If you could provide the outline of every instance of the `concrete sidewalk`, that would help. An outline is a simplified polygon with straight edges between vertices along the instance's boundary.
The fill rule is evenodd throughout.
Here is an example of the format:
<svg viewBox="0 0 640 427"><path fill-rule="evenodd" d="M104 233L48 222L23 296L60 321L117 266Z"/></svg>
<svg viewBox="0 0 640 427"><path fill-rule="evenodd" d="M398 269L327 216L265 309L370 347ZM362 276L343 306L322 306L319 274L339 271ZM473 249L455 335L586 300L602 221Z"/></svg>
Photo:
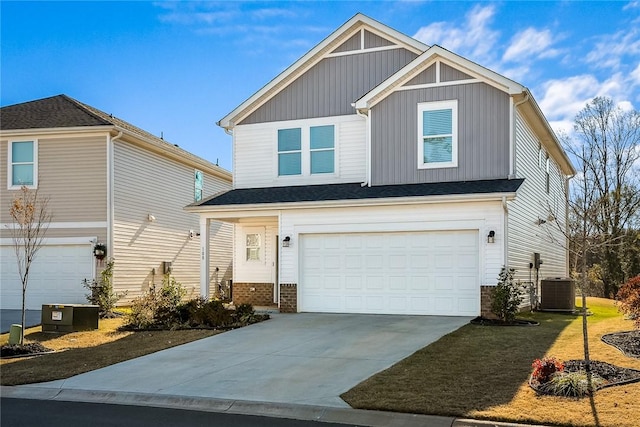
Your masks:
<svg viewBox="0 0 640 427"><path fill-rule="evenodd" d="M362 381L394 364L434 341L469 322L469 318L449 317L330 314L301 313L292 315L277 314L270 320L162 351L66 379L43 384L44 386L64 390L84 390L181 396L277 403L314 405L345 408L349 407L339 396Z"/></svg>

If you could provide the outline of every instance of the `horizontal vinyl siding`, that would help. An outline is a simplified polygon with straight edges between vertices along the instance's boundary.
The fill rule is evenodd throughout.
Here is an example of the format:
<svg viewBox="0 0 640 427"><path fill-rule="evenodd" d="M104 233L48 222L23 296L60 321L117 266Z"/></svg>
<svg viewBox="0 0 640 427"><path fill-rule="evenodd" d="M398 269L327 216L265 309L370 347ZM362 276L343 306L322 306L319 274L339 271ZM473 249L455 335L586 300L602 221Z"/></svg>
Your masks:
<svg viewBox="0 0 640 427"><path fill-rule="evenodd" d="M500 202L445 203L405 206L368 207L287 210L282 212L281 223L281 232L283 236L289 235L293 239L290 248L282 248L280 254L280 283L297 283L298 275L299 234L306 233L384 232L393 231L412 231L474 229L479 230L479 248L482 259L479 279L481 284L495 284L501 267L504 263L503 259L504 237L499 230L503 230L504 216ZM490 229L497 231L495 244L488 244L483 236L487 235Z"/></svg>
<svg viewBox="0 0 640 427"><path fill-rule="evenodd" d="M366 172L366 131L364 119L354 116L329 117L324 120L283 122L238 126L234 129L234 188L248 188L295 185L361 182L365 180ZM277 160L277 130L286 128L315 126L322 124L334 124L337 128L335 167L336 174L321 174L306 176L298 176L278 177Z"/></svg>
<svg viewBox="0 0 640 427"><path fill-rule="evenodd" d="M351 104L415 58L417 55L405 49L393 49L388 50L325 58L290 84L283 90L238 124L247 124L353 114L354 110Z"/></svg>
<svg viewBox="0 0 640 427"><path fill-rule="evenodd" d="M421 89L396 91L372 109L372 173L372 185L378 185L454 181L506 178L509 172L509 98L507 94L483 83L476 83ZM417 104L423 102L440 101L444 100L458 100L458 166L453 168L431 169L418 169L418 134L417 125L418 115Z"/></svg>
<svg viewBox="0 0 640 427"><path fill-rule="evenodd" d="M106 157L106 136L102 137L72 137L38 138L38 189L40 197L49 197L49 209L53 216L52 222L85 222L106 221L107 216L106 187L107 166ZM7 190L7 170L8 140L2 140L0 152L0 178L2 182L0 194L0 206L7 207L19 191ZM3 208L0 218L0 222L10 222L10 217L5 211L9 208Z"/></svg>
<svg viewBox="0 0 640 427"><path fill-rule="evenodd" d="M567 262L566 251L561 245L552 241L564 242L563 234L558 229L558 224L565 224L566 212L566 200L564 188L564 181L555 162L551 161L550 192L546 194L545 173L544 163L540 168L538 164L539 142L524 120L517 113L516 126L516 174L518 178L526 178L518 191L516 200L509 202L509 243L509 266L516 269L516 280L529 281L529 263L533 262L533 252L539 252L543 261L539 274L541 279L547 277L567 277ZM548 221L549 208L558 221ZM535 223L540 218L548 222L540 226ZM535 269L532 273L532 279L535 280Z"/></svg>
<svg viewBox="0 0 640 427"><path fill-rule="evenodd" d="M199 216L185 212L183 208L194 201L194 168L175 162L122 141L116 141L114 145L114 288L118 291L128 291L127 300L137 297L153 284L160 285L162 281L162 261L173 262L173 277L192 293L198 293L200 277L200 242L198 237L189 238L189 229L199 233ZM230 277L231 245L232 226L211 222L212 280L221 280ZM230 186L204 173L203 194L212 194ZM148 213L157 219L152 222L147 221ZM216 278L215 267L220 269ZM155 277L152 271L155 267Z"/></svg>

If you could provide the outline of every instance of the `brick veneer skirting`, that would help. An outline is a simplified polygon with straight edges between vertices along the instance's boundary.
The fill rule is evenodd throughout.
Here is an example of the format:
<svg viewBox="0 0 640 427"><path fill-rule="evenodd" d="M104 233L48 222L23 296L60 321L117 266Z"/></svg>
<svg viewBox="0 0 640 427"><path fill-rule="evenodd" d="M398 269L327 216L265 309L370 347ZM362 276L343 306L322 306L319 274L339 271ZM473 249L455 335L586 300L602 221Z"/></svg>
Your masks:
<svg viewBox="0 0 640 427"><path fill-rule="evenodd" d="M256 306L266 306L273 305L274 291L274 283L245 283L233 282L233 301L235 305L247 303Z"/></svg>
<svg viewBox="0 0 640 427"><path fill-rule="evenodd" d="M297 284L280 284L280 304L279 311L282 313L297 313Z"/></svg>
<svg viewBox="0 0 640 427"><path fill-rule="evenodd" d="M495 319L498 317L492 313L491 308L492 301L491 297L491 293L495 286L481 286L481 316L485 318L491 319Z"/></svg>

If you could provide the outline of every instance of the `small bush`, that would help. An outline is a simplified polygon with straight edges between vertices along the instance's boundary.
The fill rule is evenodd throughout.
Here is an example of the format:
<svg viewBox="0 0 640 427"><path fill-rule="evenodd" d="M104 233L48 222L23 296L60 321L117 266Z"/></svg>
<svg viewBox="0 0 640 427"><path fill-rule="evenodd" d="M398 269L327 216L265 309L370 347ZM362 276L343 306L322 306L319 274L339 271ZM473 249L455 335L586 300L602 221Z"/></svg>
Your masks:
<svg viewBox="0 0 640 427"><path fill-rule="evenodd" d="M498 318L504 322L511 322L515 321L520 305L523 299L518 285L515 284L513 278L515 271L514 269L507 269L503 267L499 275L498 284L491 290L491 310Z"/></svg>
<svg viewBox="0 0 640 427"><path fill-rule="evenodd" d="M165 275L161 288L158 290L152 288L142 296L132 301L131 310L126 319L127 326L142 329L152 328L173 329L181 324L181 313L179 308L182 298L186 295L186 291L182 285L169 275Z"/></svg>
<svg viewBox="0 0 640 427"><path fill-rule="evenodd" d="M226 327L232 325L232 319L231 312L225 308L222 302L217 300L213 300L209 301L201 296L188 301L179 308L183 322L191 326L222 327Z"/></svg>
<svg viewBox="0 0 640 427"><path fill-rule="evenodd" d="M599 388L607 382L603 379L595 374L591 374L591 387L589 387L589 377L585 371L577 371L573 372L562 372L553 375L549 381L540 385L540 391L557 396L568 397L583 397L588 395L593 391Z"/></svg>
<svg viewBox="0 0 640 427"><path fill-rule="evenodd" d="M113 260L109 260L106 265L106 268L101 272L99 280L94 279L90 281L87 278L82 281L84 287L90 291L91 293L84 295L91 304L100 306L99 307L100 318L110 317L114 317L114 313L113 311L117 302L126 295L126 292L121 294L114 292L112 282L114 262Z"/></svg>
<svg viewBox="0 0 640 427"><path fill-rule="evenodd" d="M564 368L564 364L559 360L554 357L545 357L542 359L537 359L531 364L534 369L532 375L533 380L537 381L539 384L543 384L549 382L556 373L562 372Z"/></svg>
<svg viewBox="0 0 640 427"><path fill-rule="evenodd" d="M620 287L616 297L616 304L618 305L618 309L626 315L633 319L635 324L636 328L640 329L640 275L639 275L630 279Z"/></svg>

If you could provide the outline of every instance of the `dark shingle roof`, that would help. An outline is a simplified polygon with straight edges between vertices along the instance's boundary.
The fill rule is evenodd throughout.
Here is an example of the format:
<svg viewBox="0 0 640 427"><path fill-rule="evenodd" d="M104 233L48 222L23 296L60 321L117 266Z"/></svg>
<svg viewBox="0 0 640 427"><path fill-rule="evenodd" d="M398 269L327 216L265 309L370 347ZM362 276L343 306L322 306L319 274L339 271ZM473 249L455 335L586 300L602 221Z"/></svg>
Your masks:
<svg viewBox="0 0 640 427"><path fill-rule="evenodd" d="M216 206L260 204L348 200L430 196L483 194L494 193L513 193L518 189L524 180L520 179L497 179L489 180L393 185L363 187L358 183L278 187L239 189L232 190L213 197L193 206Z"/></svg>
<svg viewBox="0 0 640 427"><path fill-rule="evenodd" d="M8 106L0 108L0 130L57 128L89 126L99 126L112 125L112 122L89 111L76 101L63 94L51 97L32 101Z"/></svg>

